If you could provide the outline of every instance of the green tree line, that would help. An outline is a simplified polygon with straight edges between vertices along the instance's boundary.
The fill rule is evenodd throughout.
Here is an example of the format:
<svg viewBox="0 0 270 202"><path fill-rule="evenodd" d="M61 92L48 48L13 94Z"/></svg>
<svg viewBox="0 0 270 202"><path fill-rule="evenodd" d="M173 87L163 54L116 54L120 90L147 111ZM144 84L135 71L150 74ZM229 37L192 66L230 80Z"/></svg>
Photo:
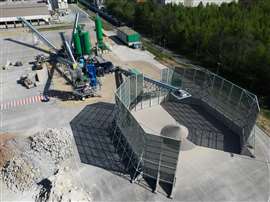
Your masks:
<svg viewBox="0 0 270 202"><path fill-rule="evenodd" d="M215 72L218 70L219 74L239 85L257 94L261 102L266 106L270 107L270 0L255 0L248 4L235 3L223 4L220 6L213 5L201 6L191 8L180 5L168 5L164 6L156 4L153 0L149 0L144 3L138 3L134 0L106 0L106 7L109 13L125 22L139 32L145 36L152 39L156 43L161 44L200 63L203 66Z"/></svg>

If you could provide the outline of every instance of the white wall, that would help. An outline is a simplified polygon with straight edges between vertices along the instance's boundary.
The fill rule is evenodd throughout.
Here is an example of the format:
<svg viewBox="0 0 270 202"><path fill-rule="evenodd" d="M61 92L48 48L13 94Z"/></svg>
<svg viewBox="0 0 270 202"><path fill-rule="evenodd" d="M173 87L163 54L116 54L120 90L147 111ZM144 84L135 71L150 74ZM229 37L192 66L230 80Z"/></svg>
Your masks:
<svg viewBox="0 0 270 202"><path fill-rule="evenodd" d="M180 4L180 3L184 5L185 6L190 6L195 7L199 5L201 1L204 6L208 4L212 4L221 5L223 3L227 3L234 2L232 1L238 2L238 0L158 0L157 2L161 3L162 4L170 4L168 3L176 4Z"/></svg>
<svg viewBox="0 0 270 202"><path fill-rule="evenodd" d="M185 0L185 1L184 5L188 6L192 6L195 7L199 5L200 3L201 1L204 6L208 5L206 4L211 4L222 5L220 4L225 3L238 2L238 0Z"/></svg>

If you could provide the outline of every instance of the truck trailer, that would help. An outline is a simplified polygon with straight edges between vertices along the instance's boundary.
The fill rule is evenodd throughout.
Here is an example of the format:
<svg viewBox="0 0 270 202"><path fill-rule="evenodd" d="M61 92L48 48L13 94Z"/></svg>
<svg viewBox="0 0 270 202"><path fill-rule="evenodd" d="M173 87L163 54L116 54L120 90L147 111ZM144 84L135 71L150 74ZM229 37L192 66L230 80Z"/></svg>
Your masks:
<svg viewBox="0 0 270 202"><path fill-rule="evenodd" d="M137 49L137 48L141 48L141 36L137 32L126 26L122 26L124 27L119 27L117 31L117 37L123 42L130 47Z"/></svg>

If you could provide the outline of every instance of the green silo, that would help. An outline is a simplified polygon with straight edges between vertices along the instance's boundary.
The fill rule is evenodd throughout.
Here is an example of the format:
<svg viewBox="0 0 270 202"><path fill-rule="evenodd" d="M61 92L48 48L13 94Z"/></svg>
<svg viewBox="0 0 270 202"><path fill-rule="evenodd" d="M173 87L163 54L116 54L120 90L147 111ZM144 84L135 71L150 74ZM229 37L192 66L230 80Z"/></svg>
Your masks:
<svg viewBox="0 0 270 202"><path fill-rule="evenodd" d="M83 32L81 31L78 32L79 35L81 47L82 53L83 56L84 54L84 45L83 36Z"/></svg>
<svg viewBox="0 0 270 202"><path fill-rule="evenodd" d="M96 15L95 25L96 27L96 33L98 45L100 47L104 46L103 45L103 37L102 26L102 22L99 16L100 15Z"/></svg>
<svg viewBox="0 0 270 202"><path fill-rule="evenodd" d="M81 56L82 54L82 48L79 34L78 33L74 33L73 36L74 43L75 53L77 56Z"/></svg>
<svg viewBox="0 0 270 202"><path fill-rule="evenodd" d="M91 43L89 35L89 32L82 32L80 36L81 40L82 49L83 51L83 55L90 55L91 51Z"/></svg>

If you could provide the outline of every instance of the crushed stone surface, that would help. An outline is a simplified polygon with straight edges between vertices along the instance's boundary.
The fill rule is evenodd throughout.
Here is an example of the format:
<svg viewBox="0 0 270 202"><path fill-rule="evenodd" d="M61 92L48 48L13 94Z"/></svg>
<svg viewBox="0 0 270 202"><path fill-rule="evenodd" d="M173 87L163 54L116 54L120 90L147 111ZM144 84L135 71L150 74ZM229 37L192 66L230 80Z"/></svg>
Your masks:
<svg viewBox="0 0 270 202"><path fill-rule="evenodd" d="M79 184L75 182L75 178L72 173L67 166L58 170L57 174L54 175L47 179L43 180L44 182L39 188L39 192L36 196L35 201L38 202L51 202L55 201L59 202L74 201L91 201L90 193L81 188Z"/></svg>
<svg viewBox="0 0 270 202"><path fill-rule="evenodd" d="M3 166L0 167L0 176L7 188L9 190L17 194L20 193L25 193L30 191L33 195L33 201L41 202L54 201L60 202L63 201L90 201L89 194L82 189L80 184L76 185L78 179L72 177L72 172L62 168L64 163L71 160L74 154L73 151L71 134L63 129L46 129L26 138L22 138L16 137L12 138L8 138L9 141L2 142L1 146L5 145L5 149L10 151L14 154L3 160Z"/></svg>
<svg viewBox="0 0 270 202"><path fill-rule="evenodd" d="M42 131L34 135L29 137L31 150L35 151L36 153L45 154L49 156L56 163L58 163L68 158L72 155L71 137L70 134L63 130L52 129L48 129L44 131Z"/></svg>
<svg viewBox="0 0 270 202"><path fill-rule="evenodd" d="M40 179L40 173L39 169L35 168L34 166L28 158L27 156L16 156L11 159L11 160L7 161L7 162L2 170L2 173L3 179L5 183L9 189L16 192L19 191L23 192L32 188L39 177Z"/></svg>

